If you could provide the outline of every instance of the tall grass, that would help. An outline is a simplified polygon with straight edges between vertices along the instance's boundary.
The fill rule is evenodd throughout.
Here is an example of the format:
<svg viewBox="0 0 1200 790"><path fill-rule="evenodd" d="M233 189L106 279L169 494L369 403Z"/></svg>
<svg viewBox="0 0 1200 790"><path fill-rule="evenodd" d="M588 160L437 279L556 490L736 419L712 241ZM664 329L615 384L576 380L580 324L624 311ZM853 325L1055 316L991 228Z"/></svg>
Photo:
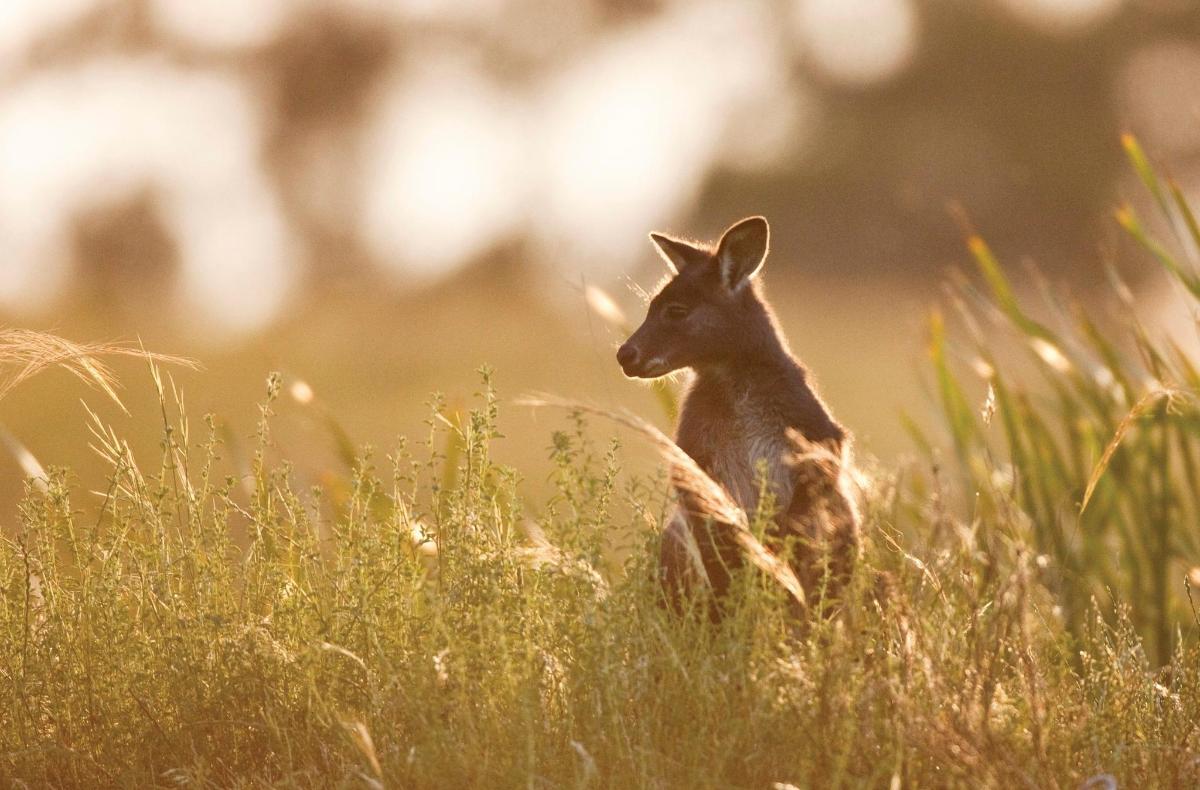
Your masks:
<svg viewBox="0 0 1200 790"><path fill-rule="evenodd" d="M982 240L970 239L986 287L960 283L951 298L966 333L953 344L940 317L933 322L933 365L956 451L958 475L875 470L863 493L863 547L835 615L796 619L793 592L768 553L738 573L723 623L712 625L703 606L676 617L663 605L654 564L669 502L667 475L644 479L626 473L619 443L594 444L588 410L577 408L547 440L553 494L536 502L523 498L519 472L495 461L500 401L486 371L475 407L458 417L433 400L427 436L380 458L355 448L309 387L271 375L249 458L227 443L212 417L193 425L176 390L150 359L163 437L159 455L141 459L111 426L91 415L92 445L109 467L105 489L81 493L66 470L26 466L31 478L18 522L0 534L0 786L697 788L888 787L1182 787L1200 785L1200 625L1176 581L1196 555L1195 366L1186 354L1145 330L1128 299L1128 338L1115 340L1044 288L1047 306L1030 310ZM350 471L343 480L309 486L273 448L273 416L284 391L328 426ZM1131 140L1134 163L1185 243L1200 237L1177 189L1159 184ZM1198 269L1155 241L1126 209L1119 219L1195 299ZM698 491L708 485L653 428L626 418L636 437L648 437ZM1036 377L1029 381L998 352L996 325L1031 351ZM745 551L757 552L768 514L728 512ZM966 357L984 381L969 381L956 357ZM713 508L732 507L711 490ZM664 386L664 409L677 402Z"/></svg>
<svg viewBox="0 0 1200 790"><path fill-rule="evenodd" d="M1011 499L1029 521L1033 547L1049 566L1044 575L1060 601L1070 630L1078 635L1086 625L1093 597L1109 608L1123 602L1156 663L1168 661L1179 627L1190 628L1194 617L1184 585L1187 572L1200 561L1200 362L1175 339L1158 335L1146 326L1131 292L1110 264L1103 267L1116 302L1122 307L1116 332L1107 328L1080 304L1064 299L1032 268L1022 280L1034 285L1035 294L1021 294L982 238L971 236L967 242L983 284L961 279L949 292L962 332L952 343L940 314L931 324L931 354L940 397L967 491L978 493L981 517L1000 517ZM1122 140L1133 166L1172 236L1170 243L1155 241L1131 206L1116 211L1117 222L1164 271L1193 317L1200 305L1200 226L1176 184L1159 179L1134 138ZM977 408L972 393L987 388L987 408ZM1035 372L1013 362L1023 349Z"/></svg>
<svg viewBox="0 0 1200 790"><path fill-rule="evenodd" d="M95 445L110 465L110 485L83 503L62 469L28 492L18 529L0 543L0 784L20 786L605 787L1072 786L1109 773L1128 786L1174 786L1199 780L1200 653L1180 648L1162 672L1153 671L1127 615L1086 617L1075 642L1065 640L1020 519L969 521L882 476L866 500L864 558L845 591L840 614L797 630L784 588L752 568L740 578L727 619L714 628L701 611L675 618L662 606L651 560L667 503L664 481L631 479L622 472L618 447L594 445L579 413L549 439L555 492L543 502L523 502L517 473L493 460L498 400L487 380L477 406L459 421L433 415L430 436L379 461L360 456L339 502L301 484L272 448L272 415L282 383L272 376L246 480L225 474L227 452L211 419L195 436L169 385L161 388L164 440L159 458L137 459L110 427L94 421ZM457 436L453 475L444 469L447 434ZM910 512L921 520L920 541L905 537Z"/></svg>

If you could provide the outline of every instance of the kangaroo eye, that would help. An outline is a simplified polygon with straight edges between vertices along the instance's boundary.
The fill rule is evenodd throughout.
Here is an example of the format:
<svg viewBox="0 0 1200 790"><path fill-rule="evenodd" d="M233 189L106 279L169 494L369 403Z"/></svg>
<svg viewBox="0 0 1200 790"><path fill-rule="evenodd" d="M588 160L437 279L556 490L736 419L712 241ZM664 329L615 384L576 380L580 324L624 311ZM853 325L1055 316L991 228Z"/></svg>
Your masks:
<svg viewBox="0 0 1200 790"><path fill-rule="evenodd" d="M674 321L679 320L687 316L689 310L686 306L679 304L670 304L664 310L664 317L669 320Z"/></svg>

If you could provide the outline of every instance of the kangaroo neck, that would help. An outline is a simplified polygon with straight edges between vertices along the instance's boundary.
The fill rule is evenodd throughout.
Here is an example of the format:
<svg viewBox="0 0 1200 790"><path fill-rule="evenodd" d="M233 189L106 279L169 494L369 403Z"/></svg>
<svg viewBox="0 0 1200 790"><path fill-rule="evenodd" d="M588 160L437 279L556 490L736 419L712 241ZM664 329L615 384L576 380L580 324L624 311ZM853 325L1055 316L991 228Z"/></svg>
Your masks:
<svg viewBox="0 0 1200 790"><path fill-rule="evenodd" d="M722 359L715 359L716 367L734 371L750 372L756 370L767 372L799 367L791 353L771 308L761 297L757 291L752 290L744 297L748 303L744 308L743 331L741 341L731 354Z"/></svg>
<svg viewBox="0 0 1200 790"><path fill-rule="evenodd" d="M699 379L732 384L752 385L760 380L766 383L777 381L780 375L803 373L803 368L791 354L777 332L765 332L752 343L732 355L696 366L695 373Z"/></svg>

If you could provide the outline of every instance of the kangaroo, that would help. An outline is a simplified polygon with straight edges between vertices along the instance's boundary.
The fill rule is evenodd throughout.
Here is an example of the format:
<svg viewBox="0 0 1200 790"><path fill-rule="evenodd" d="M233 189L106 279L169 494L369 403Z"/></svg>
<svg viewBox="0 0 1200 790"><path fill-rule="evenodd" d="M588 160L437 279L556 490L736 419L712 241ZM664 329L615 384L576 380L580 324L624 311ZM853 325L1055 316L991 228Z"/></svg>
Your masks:
<svg viewBox="0 0 1200 790"><path fill-rule="evenodd" d="M821 588L834 594L849 573L858 545L858 514L843 485L850 438L809 384L805 367L792 355L757 278L769 251L769 225L763 217L753 216L729 226L714 247L655 233L649 235L671 272L671 278L650 301L645 321L619 349L616 357L626 376L650 380L687 367L693 371L680 411L675 442L749 515L756 513L764 483L777 507L767 545L785 556L810 597ZM743 557L728 530L716 525L687 491L677 487L678 504L663 535L660 557L660 578L669 602L678 610L684 594L696 587L701 565L714 592L712 618L720 619L720 604Z"/></svg>

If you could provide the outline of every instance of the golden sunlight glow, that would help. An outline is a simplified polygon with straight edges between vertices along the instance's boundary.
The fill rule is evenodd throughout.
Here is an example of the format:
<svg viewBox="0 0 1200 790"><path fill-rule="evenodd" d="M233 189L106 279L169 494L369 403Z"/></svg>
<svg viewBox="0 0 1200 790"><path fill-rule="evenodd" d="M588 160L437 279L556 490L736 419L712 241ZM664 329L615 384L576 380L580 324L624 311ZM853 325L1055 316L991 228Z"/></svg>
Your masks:
<svg viewBox="0 0 1200 790"><path fill-rule="evenodd" d="M48 300L64 276L70 257L68 224L81 210L116 202L150 185L163 194L163 220L178 247L181 268L180 288L190 307L234 330L256 327L275 313L285 296L290 278L287 231L275 196L258 165L260 122L249 98L234 82L214 74L176 69L155 60L113 58L94 61L80 67L42 73L17 85L0 99L0 244L6 252L0 264L0 302L17 309Z"/></svg>
<svg viewBox="0 0 1200 790"><path fill-rule="evenodd" d="M798 0L795 7L796 33L814 64L831 80L850 85L867 85L890 78L900 73L912 59L917 45L918 29L916 13L910 0Z"/></svg>
<svg viewBox="0 0 1200 790"><path fill-rule="evenodd" d="M729 125L766 105L783 87L778 75L786 72L784 55L771 31L771 19L761 4L748 2L709 2L674 6L641 27L611 38L583 57L550 86L545 102L545 144L537 230L554 250L566 251L585 267L618 269L645 255L645 229L668 223L691 206L712 164L720 158Z"/></svg>
<svg viewBox="0 0 1200 790"><path fill-rule="evenodd" d="M101 0L1 0L0 5L0 70L21 57L38 38L55 29L73 22L99 7Z"/></svg>
<svg viewBox="0 0 1200 790"><path fill-rule="evenodd" d="M289 392L294 401L302 405L307 405L312 403L315 398L315 394L311 386L304 380L298 379L293 381L289 389Z"/></svg>
<svg viewBox="0 0 1200 790"><path fill-rule="evenodd" d="M548 0L0 0L0 306L27 313L48 308L67 287L73 258L93 255L83 218L144 198L179 261L176 300L188 314L236 332L258 329L280 315L310 243L324 261L328 242L348 242L354 258L388 271L402 284L434 280L509 248L561 269L610 277L649 260L645 231L677 226L704 201L703 214L729 183L771 209L793 197L765 190L808 189L822 180L812 173L843 168L838 151L853 152L862 125L839 99L904 75L927 36L943 35L950 25L922 26L930 0L677 0L635 10L596 2L568 8ZM1003 203L1004 174L1018 174L1005 152L1006 132L990 122L905 100L889 127L889 167L914 211L951 197L982 211ZM1134 48L1116 74L1113 94L1120 123L1164 156L1190 161L1200 149L1193 87L1200 82L1200 50L1181 39L1161 37ZM993 18L1009 26L1079 32L1113 18L1125 0L989 0ZM1196 164L1175 171L1184 187L1200 182ZM980 20L962 13L963 31ZM847 145L827 145L843 132Z"/></svg>
<svg viewBox="0 0 1200 790"><path fill-rule="evenodd" d="M1137 135L1143 145L1164 155L1189 155L1200 151L1200 103L1195 88L1200 85L1200 48L1182 41L1166 41L1147 46L1134 52L1119 74L1117 84L1123 124Z"/></svg>
<svg viewBox="0 0 1200 790"><path fill-rule="evenodd" d="M607 292L591 283L585 287L585 298L591 310L615 328L625 329L628 324L627 318L621 309Z"/></svg>
<svg viewBox="0 0 1200 790"><path fill-rule="evenodd" d="M406 276L439 274L469 261L515 229L525 219L529 173L522 147L525 143L518 106L465 59L424 54L409 60L410 68L401 70L380 97L377 111L363 138L362 176L364 187L363 235L382 263Z"/></svg>
<svg viewBox="0 0 1200 790"><path fill-rule="evenodd" d="M386 12L411 20L431 19L440 21L451 20L460 23L483 25L494 21L497 16L503 13L509 3L505 0L341 0L342 3L358 6L363 10L373 13ZM336 4L339 0L330 0Z"/></svg>
<svg viewBox="0 0 1200 790"><path fill-rule="evenodd" d="M288 0L201 0L152 0L151 9L155 20L168 34L199 45L217 48L257 46L267 43L276 36L293 10L303 4Z"/></svg>
<svg viewBox="0 0 1200 790"><path fill-rule="evenodd" d="M999 0L1007 9L1029 23L1046 29L1072 32L1085 29L1108 18L1118 11L1124 0Z"/></svg>
<svg viewBox="0 0 1200 790"><path fill-rule="evenodd" d="M1062 373L1068 372L1072 366L1070 361L1057 346L1039 337L1033 337L1029 342L1037 355L1049 366Z"/></svg>

